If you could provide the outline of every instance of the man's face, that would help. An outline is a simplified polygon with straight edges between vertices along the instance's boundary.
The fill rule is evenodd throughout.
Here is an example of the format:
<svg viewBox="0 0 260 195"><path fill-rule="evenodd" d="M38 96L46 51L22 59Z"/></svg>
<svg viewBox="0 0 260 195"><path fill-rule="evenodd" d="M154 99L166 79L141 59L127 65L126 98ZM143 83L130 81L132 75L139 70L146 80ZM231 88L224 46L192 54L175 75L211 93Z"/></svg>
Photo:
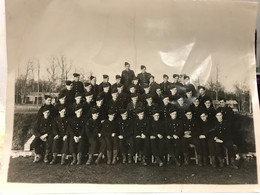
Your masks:
<svg viewBox="0 0 260 195"><path fill-rule="evenodd" d="M160 96L162 93L161 89L156 89L157 96L158 94Z"/></svg>
<svg viewBox="0 0 260 195"><path fill-rule="evenodd" d="M220 112L216 114L216 117L219 122L221 122L223 118L222 112L221 114Z"/></svg>
<svg viewBox="0 0 260 195"><path fill-rule="evenodd" d="M138 98L138 96L134 97L131 98L133 102L137 102Z"/></svg>
<svg viewBox="0 0 260 195"><path fill-rule="evenodd" d="M99 107L101 107L103 103L103 98L102 100L96 101L96 105Z"/></svg>
<svg viewBox="0 0 260 195"><path fill-rule="evenodd" d="M76 98L75 96L75 100L77 104L81 102L82 97L81 96L77 96Z"/></svg>
<svg viewBox="0 0 260 195"><path fill-rule="evenodd" d="M199 93L200 95L204 95L205 93L205 91L202 87L200 90L199 88Z"/></svg>
<svg viewBox="0 0 260 195"><path fill-rule="evenodd" d="M130 65L128 64L129 65L125 65L125 69L128 70L130 69Z"/></svg>
<svg viewBox="0 0 260 195"><path fill-rule="evenodd" d="M170 115L172 119L176 119L177 117L177 112L175 111L171 113L170 114Z"/></svg>
<svg viewBox="0 0 260 195"><path fill-rule="evenodd" d="M86 102L91 102L93 99L93 95L88 95L90 96L85 96L86 100Z"/></svg>
<svg viewBox="0 0 260 195"><path fill-rule="evenodd" d="M109 120L111 121L115 120L114 119L115 114L109 114L108 117Z"/></svg>
<svg viewBox="0 0 260 195"><path fill-rule="evenodd" d="M178 104L182 106L184 103L184 99L182 98L180 98L177 100Z"/></svg>
<svg viewBox="0 0 260 195"><path fill-rule="evenodd" d="M72 84L70 85L66 85L66 89L68 90L72 90Z"/></svg>
<svg viewBox="0 0 260 195"><path fill-rule="evenodd" d="M144 117L144 112L142 112L138 114L138 117L141 121Z"/></svg>
<svg viewBox="0 0 260 195"><path fill-rule="evenodd" d="M138 84L138 80L133 80L133 84L137 85Z"/></svg>
<svg viewBox="0 0 260 195"><path fill-rule="evenodd" d="M52 98L51 100L51 98L47 98L45 101L46 106L47 105L51 105Z"/></svg>
<svg viewBox="0 0 260 195"><path fill-rule="evenodd" d="M186 85L190 83L190 81L187 77L184 81L184 82Z"/></svg>
<svg viewBox="0 0 260 195"><path fill-rule="evenodd" d="M79 76L75 77L74 76L74 81L77 81L75 82L79 81Z"/></svg>
<svg viewBox="0 0 260 195"><path fill-rule="evenodd" d="M92 88L92 85L89 85L84 88L87 90L85 91L90 92Z"/></svg>
<svg viewBox="0 0 260 195"><path fill-rule="evenodd" d="M159 113L156 113L153 115L154 121L158 121L159 119Z"/></svg>
<svg viewBox="0 0 260 195"><path fill-rule="evenodd" d="M162 99L164 100L163 101L164 105L168 105L169 103L169 98L167 97Z"/></svg>
<svg viewBox="0 0 260 195"><path fill-rule="evenodd" d="M146 100L148 104L152 104L153 100L152 98L147 98Z"/></svg>
<svg viewBox="0 0 260 195"><path fill-rule="evenodd" d="M49 109L48 111L47 109L44 113L43 111L43 115L46 120L49 116L50 114L50 113Z"/></svg>
<svg viewBox="0 0 260 195"><path fill-rule="evenodd" d="M164 77L163 80L165 82L169 81L168 80L168 77Z"/></svg>
<svg viewBox="0 0 260 195"><path fill-rule="evenodd" d="M122 93L123 89L123 85L122 87L118 87L118 89L117 87L118 93Z"/></svg>
<svg viewBox="0 0 260 195"><path fill-rule="evenodd" d="M111 96L112 94L112 99L116 100L118 96L118 93L112 93Z"/></svg>
<svg viewBox="0 0 260 195"><path fill-rule="evenodd" d="M192 91L190 91L186 93L187 98L191 98L192 96Z"/></svg>
<svg viewBox="0 0 260 195"><path fill-rule="evenodd" d="M149 82L150 83L154 82L154 78L152 77L150 77Z"/></svg>
<svg viewBox="0 0 260 195"><path fill-rule="evenodd" d="M178 76L177 76L173 78L173 82L176 83L178 82L179 78Z"/></svg>
<svg viewBox="0 0 260 195"><path fill-rule="evenodd" d="M103 83L108 83L109 79L109 77L105 78L103 78Z"/></svg>
<svg viewBox="0 0 260 195"><path fill-rule="evenodd" d="M93 119L96 120L98 118L99 114L100 113L93 113L92 116Z"/></svg>
<svg viewBox="0 0 260 195"><path fill-rule="evenodd" d="M211 104L212 103L211 102L209 100L205 101L204 105L205 103L206 108L210 108Z"/></svg>
<svg viewBox="0 0 260 195"><path fill-rule="evenodd" d="M177 88L175 87L170 90L172 96L173 95L177 94Z"/></svg>
<svg viewBox="0 0 260 195"><path fill-rule="evenodd" d="M60 117L64 117L66 113L66 109L64 108L63 110L59 111Z"/></svg>
<svg viewBox="0 0 260 195"><path fill-rule="evenodd" d="M206 120L207 122L207 119L208 115L207 115L204 113L200 115L201 120L205 122Z"/></svg>
<svg viewBox="0 0 260 195"><path fill-rule="evenodd" d="M126 112L122 114L121 115L122 119L125 120L126 120L128 116L127 112Z"/></svg>
<svg viewBox="0 0 260 195"><path fill-rule="evenodd" d="M117 78L119 79L116 79L116 83L119 84L121 82L121 78Z"/></svg>
<svg viewBox="0 0 260 195"><path fill-rule="evenodd" d="M129 89L130 93L135 93L136 91L135 87L132 87Z"/></svg>
<svg viewBox="0 0 260 195"><path fill-rule="evenodd" d="M141 70L143 74L144 73L146 72L146 68L144 68Z"/></svg>
<svg viewBox="0 0 260 195"><path fill-rule="evenodd" d="M107 93L109 92L109 85L108 87L104 87L103 90L106 94Z"/></svg>
<svg viewBox="0 0 260 195"><path fill-rule="evenodd" d="M144 88L145 93L148 94L150 91L150 87L146 87L148 88Z"/></svg>
<svg viewBox="0 0 260 195"><path fill-rule="evenodd" d="M60 104L63 104L61 105L65 104L66 98L66 96L63 97L59 99Z"/></svg>
<svg viewBox="0 0 260 195"><path fill-rule="evenodd" d="M77 110L76 109L75 113L78 118L81 117L82 113L82 108Z"/></svg>
<svg viewBox="0 0 260 195"><path fill-rule="evenodd" d="M220 107L225 107L226 106L226 102L223 100L221 100L220 103Z"/></svg>
<svg viewBox="0 0 260 195"><path fill-rule="evenodd" d="M199 105L199 100L197 99L195 99L193 103L195 107L198 107Z"/></svg>
<svg viewBox="0 0 260 195"><path fill-rule="evenodd" d="M96 78L94 78L90 81L92 85L95 85L96 83Z"/></svg>
<svg viewBox="0 0 260 195"><path fill-rule="evenodd" d="M192 112L188 112L184 115L186 115L187 119L192 119Z"/></svg>

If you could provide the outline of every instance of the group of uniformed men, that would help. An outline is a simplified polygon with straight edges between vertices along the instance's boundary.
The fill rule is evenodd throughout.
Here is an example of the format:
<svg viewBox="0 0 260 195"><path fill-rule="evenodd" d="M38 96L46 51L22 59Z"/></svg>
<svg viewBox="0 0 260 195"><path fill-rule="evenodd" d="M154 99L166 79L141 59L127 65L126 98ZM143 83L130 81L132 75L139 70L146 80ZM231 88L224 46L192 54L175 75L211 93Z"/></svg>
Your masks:
<svg viewBox="0 0 260 195"><path fill-rule="evenodd" d="M224 98L219 99L220 106L215 110L210 97L206 93L205 86L199 86L197 91L187 75L173 74L173 82L168 81L168 75L163 75L163 82L159 84L155 81L155 77L146 71L146 67L142 64L141 71L136 77L129 63L125 62L125 68L121 75L116 75L116 84L110 85L108 75L103 75L103 81L97 86L95 77L91 76L89 81L83 84L78 73L73 73L74 81L66 81L66 88L59 93L57 103L53 106L51 96L45 95L45 103L38 112L38 117L34 132L35 138L33 144L35 154L34 163L42 160L46 163L57 164L57 155L61 153L61 165L66 164L68 154L72 155L71 165L81 164L83 155L88 153L87 165L94 163L98 164L102 161L102 157L106 155L107 164L116 164L119 158L122 163L132 163L135 156L144 166L151 162L160 166L173 163L177 166L188 165L190 157L190 143L195 146L198 156L198 166L206 165L210 162L213 167L224 167L223 146L227 147L231 163L231 167L237 169L231 131L234 112L227 106Z"/></svg>

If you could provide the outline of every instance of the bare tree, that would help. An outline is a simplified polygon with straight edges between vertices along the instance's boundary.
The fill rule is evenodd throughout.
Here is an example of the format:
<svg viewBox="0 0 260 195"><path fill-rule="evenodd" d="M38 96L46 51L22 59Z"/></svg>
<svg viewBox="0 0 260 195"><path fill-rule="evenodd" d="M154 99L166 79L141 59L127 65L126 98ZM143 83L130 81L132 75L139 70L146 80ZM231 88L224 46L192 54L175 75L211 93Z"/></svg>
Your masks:
<svg viewBox="0 0 260 195"><path fill-rule="evenodd" d="M58 64L56 63L56 59L55 57L51 57L49 61L50 63L49 67L46 70L48 74L48 79L51 87L50 91L51 90L50 92L54 92L56 88L57 84L58 74Z"/></svg>

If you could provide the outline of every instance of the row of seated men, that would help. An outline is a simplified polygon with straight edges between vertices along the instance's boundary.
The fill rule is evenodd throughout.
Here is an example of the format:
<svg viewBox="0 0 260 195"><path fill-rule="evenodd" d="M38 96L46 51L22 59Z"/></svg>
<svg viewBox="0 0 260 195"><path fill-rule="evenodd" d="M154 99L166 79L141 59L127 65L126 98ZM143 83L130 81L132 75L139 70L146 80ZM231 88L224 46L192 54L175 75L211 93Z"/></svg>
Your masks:
<svg viewBox="0 0 260 195"><path fill-rule="evenodd" d="M184 156L184 165L189 165L189 143L194 144L198 153L198 161L200 166L208 164L208 156L211 156L212 166L216 168L216 156L220 167L224 166L223 162L222 145L225 145L228 150L231 161L231 167L237 168L234 158L235 154L233 147L231 131L232 127L233 112L231 108L227 106L224 98L220 98L220 106L217 110L213 107L211 99L207 96L205 87L199 86L199 97L194 97L191 89L186 87L181 94L179 88L174 85L170 85L169 90L177 92L172 94L162 93L161 87L156 87L154 93L150 92L151 87L144 84L144 94L136 93L136 87L129 86L128 91L123 89L125 86L119 83L116 88L110 89L110 85L104 83L103 90L95 97L94 92L88 89L90 83L86 83L84 94L76 92L74 97L75 101L66 101L70 98L64 90L59 94L59 101L55 106L51 105L51 97L46 96L45 105L42 106L38 113L38 118L34 133L35 137L33 144L36 153L34 162L40 161L44 155L44 162L49 162L47 154L52 153L52 159L50 164L56 163L58 153L62 153L61 164L65 164L65 160L68 153L72 154L73 159L71 164L81 164L82 160L82 155L86 149L89 155L86 165L93 164L94 159L93 154L98 150L99 155L95 161L98 164L105 153L107 157L107 164L116 164L118 155L122 156L122 163L131 163L133 159L134 154L138 153L142 160L143 165L147 165L148 160L152 154L155 158L155 162L160 166L164 166L163 157L166 152L177 166L181 166L181 161L180 156ZM67 91L73 89L71 81L66 81Z"/></svg>

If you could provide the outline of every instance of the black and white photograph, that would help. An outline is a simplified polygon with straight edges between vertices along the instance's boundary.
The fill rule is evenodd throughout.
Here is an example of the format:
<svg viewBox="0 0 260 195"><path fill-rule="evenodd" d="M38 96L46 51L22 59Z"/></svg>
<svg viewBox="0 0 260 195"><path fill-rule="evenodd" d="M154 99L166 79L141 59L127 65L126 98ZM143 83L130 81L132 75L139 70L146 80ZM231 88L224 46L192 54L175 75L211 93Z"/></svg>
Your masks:
<svg viewBox="0 0 260 195"><path fill-rule="evenodd" d="M48 0L44 1L30 0L5 0L6 23L7 79L5 150L5 175L6 185L27 184L34 186L46 184L43 192L51 191L49 184L60 184L64 187L55 189L55 193L67 192L71 184L94 184L92 189L80 188L76 192L102 191L117 192L160 192L187 191L237 191L241 190L258 191L257 140L257 123L259 119L259 106L256 81L256 51L257 39L256 35L257 1L237 1L143 0L139 1L99 0Z"/></svg>

